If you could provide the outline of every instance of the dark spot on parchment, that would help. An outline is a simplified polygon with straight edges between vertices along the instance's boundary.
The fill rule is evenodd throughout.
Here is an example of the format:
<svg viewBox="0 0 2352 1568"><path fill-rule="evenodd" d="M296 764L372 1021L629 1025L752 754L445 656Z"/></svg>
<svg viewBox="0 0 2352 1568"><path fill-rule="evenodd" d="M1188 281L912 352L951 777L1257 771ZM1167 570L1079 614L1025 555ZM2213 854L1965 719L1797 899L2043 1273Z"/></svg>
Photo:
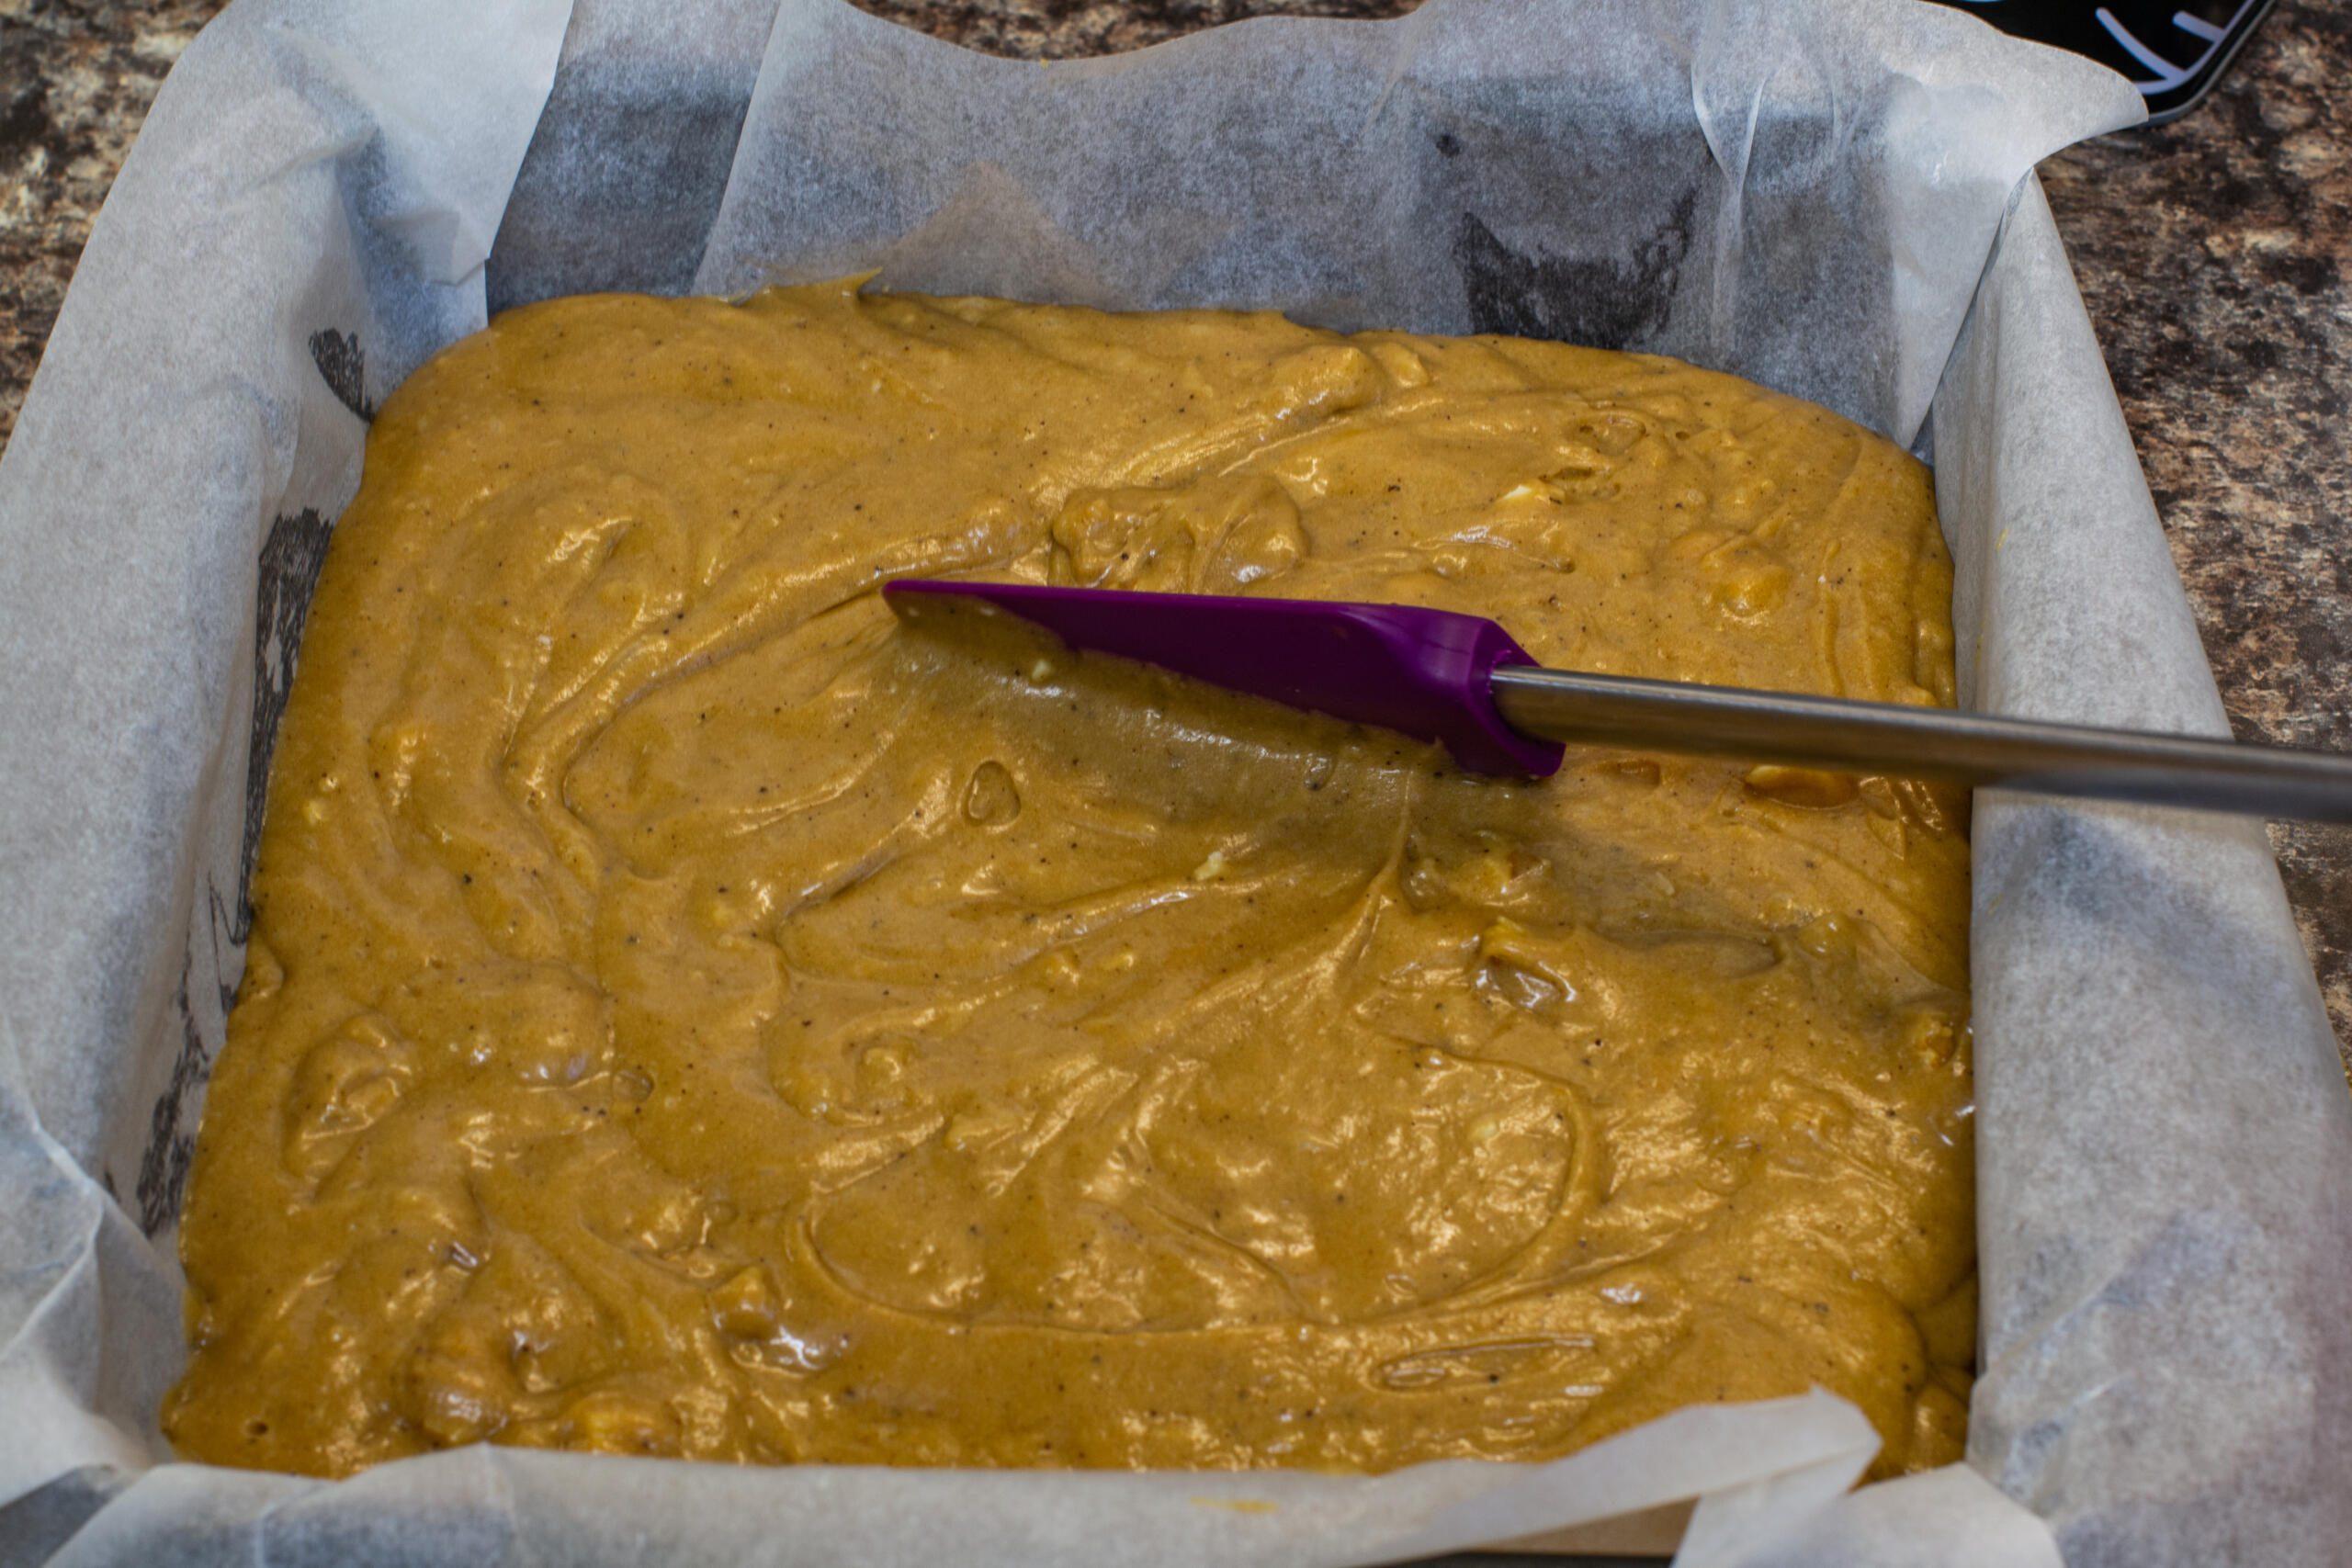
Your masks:
<svg viewBox="0 0 2352 1568"><path fill-rule="evenodd" d="M1457 138L1447 132L1440 132L1433 138L1433 143L1439 153L1447 158L1458 157L1462 147Z"/></svg>
<svg viewBox="0 0 2352 1568"><path fill-rule="evenodd" d="M184 957L183 971L174 1005L181 1024L182 1041L174 1061L170 1083L153 1107L149 1142L142 1156L136 1189L140 1223L144 1235L157 1235L179 1212L193 1156L196 1130L188 1112L194 1092L208 1077L212 1056L201 1036L189 1000L188 958Z"/></svg>
<svg viewBox="0 0 2352 1568"><path fill-rule="evenodd" d="M229 897L209 877L204 908L209 918L209 939L217 972L229 972L227 950L243 945L251 931L250 894L277 733L288 702L307 616L333 526L311 508L274 520L257 558L253 700L236 886ZM143 1232L155 1235L179 1213L195 1142L194 1095L208 1078L214 1051L204 1039L190 998L198 933L192 930L175 1002L182 1035L168 1084L151 1111L151 1128L136 1186L137 1209ZM233 999L233 987L223 985L217 998L224 1017Z"/></svg>
<svg viewBox="0 0 2352 1568"><path fill-rule="evenodd" d="M333 527L312 508L275 519L258 557L254 617L254 692L238 883L231 934L233 942L243 944L251 928L250 886L258 846L276 735L288 698L309 609Z"/></svg>
<svg viewBox="0 0 2352 1568"><path fill-rule="evenodd" d="M1461 271L1473 331L1544 339L1612 350L1636 344L1666 321L1690 247L1699 189L1694 186L1678 201L1667 223L1636 244L1628 259L1554 256L1540 250L1521 252L1503 243L1476 213L1463 213L1451 253Z"/></svg>
<svg viewBox="0 0 2352 1568"><path fill-rule="evenodd" d="M356 335L330 329L312 333L308 342L311 355L323 379L341 402L363 421L372 421L376 411L364 390L364 355Z"/></svg>

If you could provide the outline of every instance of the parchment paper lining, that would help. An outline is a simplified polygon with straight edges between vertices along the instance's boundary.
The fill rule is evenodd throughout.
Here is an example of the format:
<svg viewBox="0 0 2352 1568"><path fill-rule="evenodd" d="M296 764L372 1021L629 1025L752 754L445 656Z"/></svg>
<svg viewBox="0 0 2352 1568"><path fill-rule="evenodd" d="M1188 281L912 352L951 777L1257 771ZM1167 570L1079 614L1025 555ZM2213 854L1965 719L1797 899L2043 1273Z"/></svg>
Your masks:
<svg viewBox="0 0 2352 1568"><path fill-rule="evenodd" d="M2352 1117L2317 998L2258 831L2246 825L1985 798L1976 811L1975 980L1985 1330L1969 1467L1842 1496L1872 1447L1858 1413L1828 1396L1683 1413L1553 1466L1433 1465L1383 1478L753 1470L478 1449L392 1465L337 1486L168 1462L153 1415L181 1359L174 1226L201 1093L240 966L259 791L319 558L356 481L366 417L408 369L506 303L603 287L715 291L879 267L881 285L1109 304L1274 307L1323 324L1521 333L1675 354L1811 397L1938 456L1940 510L1960 559L1964 690L1982 707L2219 732L2221 710L2031 165L2055 147L2138 118L2121 80L1939 7L1883 0L1435 1L1399 24L1254 22L1134 56L1041 67L974 57L823 0L470 4L237 0L173 73L100 220L0 476L0 1556L97 1562L1360 1562L1507 1538L1697 1496L1684 1562L2324 1562L2346 1536Z"/></svg>

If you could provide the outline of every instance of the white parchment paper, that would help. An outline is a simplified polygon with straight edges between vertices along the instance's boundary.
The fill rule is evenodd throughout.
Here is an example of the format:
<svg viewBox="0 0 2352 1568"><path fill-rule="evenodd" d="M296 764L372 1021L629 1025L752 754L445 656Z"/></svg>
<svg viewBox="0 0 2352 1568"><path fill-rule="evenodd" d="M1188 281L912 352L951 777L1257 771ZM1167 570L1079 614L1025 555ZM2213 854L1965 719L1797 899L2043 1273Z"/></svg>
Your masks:
<svg viewBox="0 0 2352 1568"><path fill-rule="evenodd" d="M1679 1414L1554 1465L1433 1464L1384 1478L755 1470L476 1448L395 1464L338 1485L169 1462L153 1416L181 1359L174 1226L206 1076L240 968L259 793L320 555L356 478L366 416L408 369L506 303L605 287L715 291L878 267L883 285L1119 305L1272 306L1328 325L1521 333L1673 353L1804 394L1938 455L1941 513L1960 558L1964 691L1990 708L2218 731L2220 706L2030 165L2052 149L2140 115L2120 77L1902 0L1436 0L1400 24L1254 22L1137 55L1041 67L975 57L822 0L578 0L475 6L459 0L237 0L174 72L102 217L0 473L0 1561L85 1562L1374 1562L1697 1499L1681 1561L1727 1564L2331 1562L2352 1529L2335 1478L2352 1472L2352 1105L2258 829L2153 813L1980 800L1975 951L1985 1332L1971 1465L1848 1495L1874 1445L1858 1413L1828 1395Z"/></svg>

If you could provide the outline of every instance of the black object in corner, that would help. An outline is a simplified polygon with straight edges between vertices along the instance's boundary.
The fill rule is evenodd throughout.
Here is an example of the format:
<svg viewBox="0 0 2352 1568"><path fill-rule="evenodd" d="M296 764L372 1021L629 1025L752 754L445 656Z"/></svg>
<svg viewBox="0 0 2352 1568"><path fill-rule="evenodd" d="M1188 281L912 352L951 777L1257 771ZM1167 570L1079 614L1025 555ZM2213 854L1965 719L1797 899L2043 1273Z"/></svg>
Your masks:
<svg viewBox="0 0 2352 1568"><path fill-rule="evenodd" d="M2153 124L2186 114L2212 87L2270 6L2272 0L2109 0L2104 4L2087 4L2081 0L1941 0L1972 12L2004 32L2079 52L2124 74L2143 95Z"/></svg>

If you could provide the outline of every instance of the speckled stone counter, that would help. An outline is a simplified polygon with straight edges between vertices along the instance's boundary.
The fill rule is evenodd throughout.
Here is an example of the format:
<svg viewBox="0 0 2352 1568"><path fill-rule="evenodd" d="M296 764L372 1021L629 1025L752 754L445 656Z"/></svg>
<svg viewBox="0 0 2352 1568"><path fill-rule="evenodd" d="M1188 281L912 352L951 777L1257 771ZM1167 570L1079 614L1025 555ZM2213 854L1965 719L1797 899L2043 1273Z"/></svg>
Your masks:
<svg viewBox="0 0 2352 1568"><path fill-rule="evenodd" d="M2042 172L2240 737L2352 750L2352 8L2320 0L2282 0L2215 98L2175 125L2108 138L2059 155ZM4 442L96 210L162 76L220 0L0 0L0 440ZM1136 48L1205 26L1261 14L1375 17L1410 9L1410 0L861 0L869 10L970 46L1012 56L1055 57ZM2348 1061L2352 1059L2352 829L2273 828L2282 870Z"/></svg>

